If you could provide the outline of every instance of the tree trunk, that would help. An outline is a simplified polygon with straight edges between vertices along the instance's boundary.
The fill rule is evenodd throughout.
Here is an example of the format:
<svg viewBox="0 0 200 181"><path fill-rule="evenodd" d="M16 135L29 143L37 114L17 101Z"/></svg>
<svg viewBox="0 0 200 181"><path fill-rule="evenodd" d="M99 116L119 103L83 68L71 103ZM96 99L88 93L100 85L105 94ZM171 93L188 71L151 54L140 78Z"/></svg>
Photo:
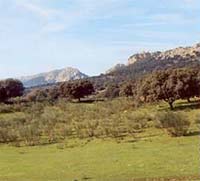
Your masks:
<svg viewBox="0 0 200 181"><path fill-rule="evenodd" d="M187 98L188 103L192 103L191 102L190 98Z"/></svg>
<svg viewBox="0 0 200 181"><path fill-rule="evenodd" d="M169 102L170 109L173 110L174 110L173 103L174 102Z"/></svg>

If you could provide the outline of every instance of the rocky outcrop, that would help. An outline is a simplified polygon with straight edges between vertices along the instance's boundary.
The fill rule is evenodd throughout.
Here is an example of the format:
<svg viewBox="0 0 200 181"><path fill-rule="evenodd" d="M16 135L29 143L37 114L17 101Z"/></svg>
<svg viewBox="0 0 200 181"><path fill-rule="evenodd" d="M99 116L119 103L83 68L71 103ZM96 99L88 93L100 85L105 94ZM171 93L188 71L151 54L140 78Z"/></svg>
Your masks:
<svg viewBox="0 0 200 181"><path fill-rule="evenodd" d="M154 52L152 53L148 52L144 52L140 54L136 54L132 56L128 59L128 65L134 64L135 62L142 61L152 60L159 61L174 62L172 63L178 64L182 62L189 62L200 61L200 43L194 46L190 47L181 47L166 51L162 52Z"/></svg>
<svg viewBox="0 0 200 181"><path fill-rule="evenodd" d="M135 54L128 59L128 64L127 62L126 66L122 66L119 68L115 68L109 69L112 71L109 71L107 75L115 77L115 79L119 82L124 81L128 79L136 79L145 74L146 74L150 73L154 71L167 69L172 68L193 67L200 66L200 43L190 47L181 47L161 52L160 51L154 52L146 52Z"/></svg>

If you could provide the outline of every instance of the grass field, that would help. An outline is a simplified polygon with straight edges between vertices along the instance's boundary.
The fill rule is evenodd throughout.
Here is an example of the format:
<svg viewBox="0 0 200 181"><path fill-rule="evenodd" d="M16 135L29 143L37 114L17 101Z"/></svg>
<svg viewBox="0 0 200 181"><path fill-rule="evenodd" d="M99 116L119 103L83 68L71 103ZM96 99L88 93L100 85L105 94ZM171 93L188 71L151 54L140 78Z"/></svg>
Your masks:
<svg viewBox="0 0 200 181"><path fill-rule="evenodd" d="M76 180L97 180L120 181L131 180L139 178L153 178L157 177L168 178L175 178L187 176L185 178L198 178L200 165L199 158L199 137L195 136L178 138L173 139L165 135L161 136L149 137L138 142L127 142L128 140L118 143L112 140L94 140L86 144L86 141L75 140L60 144L55 145L17 148L11 147L4 145L0 146L0 180L4 181L36 181L53 180L57 181Z"/></svg>
<svg viewBox="0 0 200 181"><path fill-rule="evenodd" d="M200 143L198 134L198 126L194 124L194 120L199 111L198 107L191 106L185 109L186 102L178 102L176 108L180 111L187 115L191 121L190 132L194 133L189 136L179 137L172 137L167 134L165 130L150 126L140 133L135 134L134 137L127 136L122 139L106 138L96 139L98 138L86 138L82 139L74 138L67 138L58 143L39 146L29 146L15 147L8 144L0 144L0 181L76 181L86 180L109 181L150 180L171 180L200 180L200 151L199 153ZM127 109L128 113L138 111L151 114L166 108L164 103L158 106L152 105L147 105L137 110L133 110ZM77 105L71 106L75 108L67 108L71 111L77 107L80 111L85 106L90 107L98 112L96 105ZM2 114L1 118L16 115L21 116L22 113L13 113L9 114ZM120 114L119 109L115 112ZM126 113L126 111L122 110L121 111Z"/></svg>

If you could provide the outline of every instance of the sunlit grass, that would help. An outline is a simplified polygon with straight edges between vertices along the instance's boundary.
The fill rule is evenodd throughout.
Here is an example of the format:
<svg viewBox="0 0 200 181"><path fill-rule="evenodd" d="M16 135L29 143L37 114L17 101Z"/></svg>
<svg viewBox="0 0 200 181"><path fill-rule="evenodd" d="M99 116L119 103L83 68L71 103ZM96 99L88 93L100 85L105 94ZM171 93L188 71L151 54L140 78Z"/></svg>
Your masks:
<svg viewBox="0 0 200 181"><path fill-rule="evenodd" d="M90 142L78 140L70 140L62 144L61 148L59 145L42 146L17 148L4 145L0 146L0 180L22 181L31 180L29 181L58 180L62 181L69 180L83 180L87 178L93 180L124 180L130 180L134 178L176 177L183 176L198 176L200 164L199 161L199 140L198 136L190 137L172 138L162 134L158 136L146 138L138 142L128 142L128 138L120 143L113 140L94 140Z"/></svg>

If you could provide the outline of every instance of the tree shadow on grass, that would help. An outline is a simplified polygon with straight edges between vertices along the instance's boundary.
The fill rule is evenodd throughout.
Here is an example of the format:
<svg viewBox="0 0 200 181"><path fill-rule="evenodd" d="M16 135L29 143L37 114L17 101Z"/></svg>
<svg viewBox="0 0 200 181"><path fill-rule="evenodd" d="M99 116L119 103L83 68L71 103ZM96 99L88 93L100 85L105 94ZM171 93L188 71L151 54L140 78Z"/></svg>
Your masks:
<svg viewBox="0 0 200 181"><path fill-rule="evenodd" d="M188 104L186 105L192 104L196 104L194 103L198 104L199 103L200 105L200 99L196 99L194 100L189 101L191 102L185 101L181 102L177 102L176 105L185 105Z"/></svg>
<svg viewBox="0 0 200 181"><path fill-rule="evenodd" d="M190 132L184 136L198 136L199 135L200 137L200 131L192 131L194 132Z"/></svg>
<svg viewBox="0 0 200 181"><path fill-rule="evenodd" d="M174 105L174 109L171 111L176 111L187 110L196 109L200 109L200 102L198 101L191 103L184 103L186 102L182 103L177 103ZM161 106L163 107L159 107L159 111L165 111L172 110L168 107Z"/></svg>
<svg viewBox="0 0 200 181"><path fill-rule="evenodd" d="M81 101L77 103L94 103L96 101L92 100L81 100Z"/></svg>
<svg viewBox="0 0 200 181"><path fill-rule="evenodd" d="M188 109L200 109L200 102L196 102L192 103L184 104L179 104L179 105L174 107L174 111L176 111Z"/></svg>
<svg viewBox="0 0 200 181"><path fill-rule="evenodd" d="M103 102L106 100L102 99L83 99L79 101L72 101L72 103L84 103L82 104L86 103L90 103L99 102Z"/></svg>
<svg viewBox="0 0 200 181"><path fill-rule="evenodd" d="M92 179L94 178L85 176L81 179L84 180L94 180Z"/></svg>

